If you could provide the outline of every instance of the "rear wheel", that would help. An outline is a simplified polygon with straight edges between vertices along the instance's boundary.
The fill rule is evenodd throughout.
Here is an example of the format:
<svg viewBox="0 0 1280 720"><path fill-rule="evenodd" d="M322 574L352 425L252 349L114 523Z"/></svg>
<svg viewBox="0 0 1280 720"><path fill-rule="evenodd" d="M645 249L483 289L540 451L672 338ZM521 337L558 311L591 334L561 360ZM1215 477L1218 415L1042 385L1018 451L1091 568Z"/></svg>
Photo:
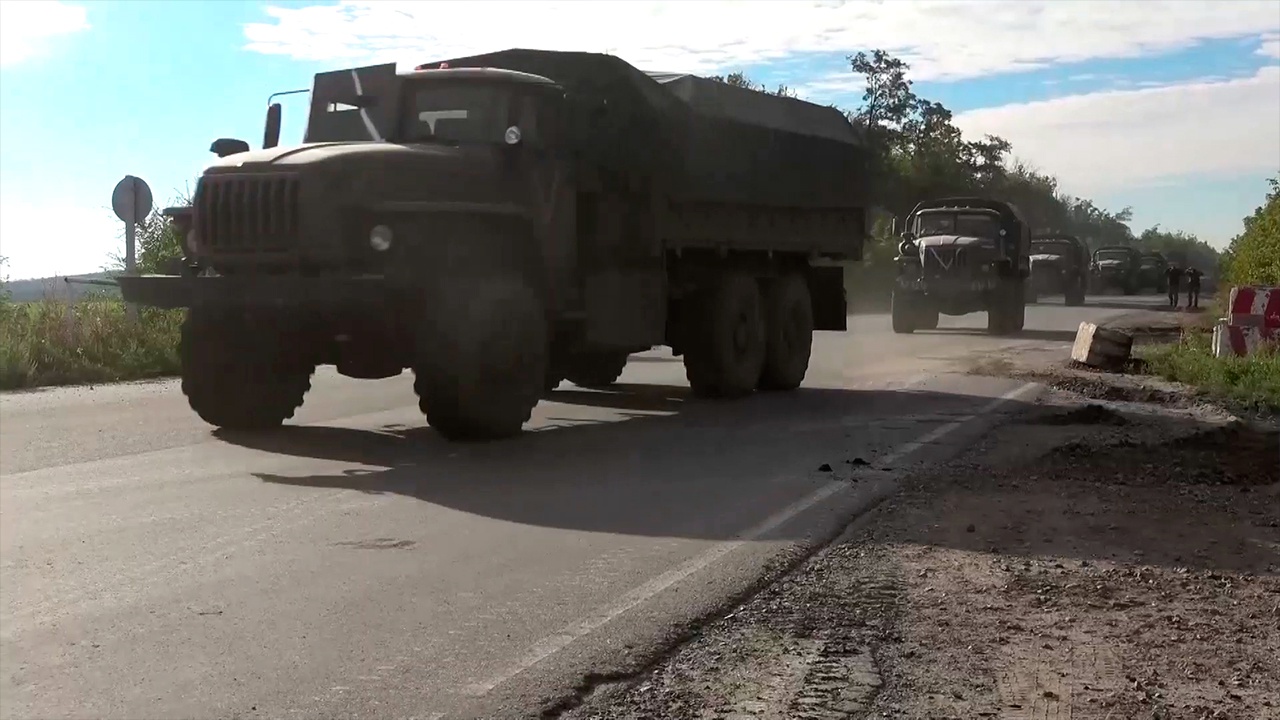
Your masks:
<svg viewBox="0 0 1280 720"><path fill-rule="evenodd" d="M764 367L767 343L760 288L755 278L745 273L730 271L699 292L693 303L692 336L684 354L686 377L695 395L726 398L745 396L755 390Z"/></svg>
<svg viewBox="0 0 1280 720"><path fill-rule="evenodd" d="M548 385L548 323L536 291L518 282L482 282L442 292L443 301L428 303L417 332L414 388L429 425L447 439L457 441L498 439L518 434Z"/></svg>
<svg viewBox="0 0 1280 720"><path fill-rule="evenodd" d="M277 427L294 415L310 388L310 379L315 366L300 359L291 352L292 347L280 333L281 328L269 324L254 326L242 314L191 309L183 322L179 346L183 391L191 408L208 424L232 430L261 430Z"/></svg>
<svg viewBox="0 0 1280 720"><path fill-rule="evenodd" d="M811 356L814 322L811 297L806 279L801 274L788 274L767 283L764 295L764 309L766 340L765 360L758 385L762 390L792 390L798 388L806 375Z"/></svg>

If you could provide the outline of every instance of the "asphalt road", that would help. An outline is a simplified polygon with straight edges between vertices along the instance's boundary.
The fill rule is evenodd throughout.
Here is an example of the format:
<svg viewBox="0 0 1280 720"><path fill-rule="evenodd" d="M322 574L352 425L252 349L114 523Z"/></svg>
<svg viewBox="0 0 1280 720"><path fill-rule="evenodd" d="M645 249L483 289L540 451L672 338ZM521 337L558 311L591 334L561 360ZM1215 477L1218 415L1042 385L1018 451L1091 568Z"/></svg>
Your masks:
<svg viewBox="0 0 1280 720"><path fill-rule="evenodd" d="M820 333L806 387L794 394L758 396L731 404L689 399L680 361L657 351L632 357L619 392L588 392L566 383L536 410L531 432L509 442L452 446L433 435L416 411L409 374L383 381L354 381L323 371L291 428L256 438L216 435L190 412L174 381L0 395L0 713L4 718L333 717L417 718L526 716L570 695L585 679L626 672L694 619L717 608L805 549L828 538L890 485L897 469L949 454L1036 392L1017 382L957 373L974 359L1012 347L1067 348L1080 321L1114 317L1161 298L1093 298L1085 308L1065 308L1058 299L1029 308L1027 332L1019 339L985 336L985 314L943 319L940 330L897 337L885 315L853 316L848 334Z"/></svg>

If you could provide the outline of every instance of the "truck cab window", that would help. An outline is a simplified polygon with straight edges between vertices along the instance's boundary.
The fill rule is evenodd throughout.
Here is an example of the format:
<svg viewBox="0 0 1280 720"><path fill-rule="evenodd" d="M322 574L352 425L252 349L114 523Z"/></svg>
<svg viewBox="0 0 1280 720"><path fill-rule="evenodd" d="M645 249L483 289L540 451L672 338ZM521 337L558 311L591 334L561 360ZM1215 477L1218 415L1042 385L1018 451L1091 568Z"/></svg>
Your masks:
<svg viewBox="0 0 1280 720"><path fill-rule="evenodd" d="M438 140L454 143L501 143L507 124L507 94L503 89L492 84L474 84L423 82L411 90L409 102L405 103L410 115L406 120L406 140L410 142Z"/></svg>

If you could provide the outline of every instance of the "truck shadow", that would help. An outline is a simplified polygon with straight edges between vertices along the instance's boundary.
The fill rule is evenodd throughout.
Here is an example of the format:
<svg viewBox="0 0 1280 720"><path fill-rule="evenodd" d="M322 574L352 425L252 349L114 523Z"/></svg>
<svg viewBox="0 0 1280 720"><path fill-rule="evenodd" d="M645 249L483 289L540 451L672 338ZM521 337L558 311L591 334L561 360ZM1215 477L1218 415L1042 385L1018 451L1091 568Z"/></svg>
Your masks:
<svg viewBox="0 0 1280 720"><path fill-rule="evenodd" d="M725 539L834 480L883 480L886 469L874 465L875 457L916 439L943 423L968 416L992 399L986 396L914 391L862 391L807 389L785 394L761 394L735 402L709 402L688 397L688 388L656 385L625 388L618 392L557 391L551 405L535 411L541 428L504 441L472 444L448 443L427 426L368 429L292 425L267 434L217 433L226 442L271 453L352 464L352 468L305 476L253 473L264 482L320 489L348 489L366 493L399 495L471 514L526 525L633 535ZM577 402L614 411L612 421L591 420L567 404ZM904 416L904 408L929 415Z"/></svg>
<svg viewBox="0 0 1280 720"><path fill-rule="evenodd" d="M1053 342L1074 343L1078 330L1044 330L1027 328L1015 334L1004 336L990 336L984 329L976 328L939 328L935 330L917 330L915 334L928 335L954 335L991 337L1004 340L1032 340L1046 342Z"/></svg>

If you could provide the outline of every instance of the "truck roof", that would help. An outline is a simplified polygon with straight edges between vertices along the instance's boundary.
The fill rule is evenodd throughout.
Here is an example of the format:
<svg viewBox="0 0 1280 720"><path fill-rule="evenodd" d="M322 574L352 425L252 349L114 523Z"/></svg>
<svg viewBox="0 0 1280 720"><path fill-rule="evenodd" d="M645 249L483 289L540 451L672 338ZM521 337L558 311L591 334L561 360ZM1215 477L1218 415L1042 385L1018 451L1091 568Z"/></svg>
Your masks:
<svg viewBox="0 0 1280 720"><path fill-rule="evenodd" d="M997 213L1007 220L1013 220L1021 224L1025 224L1022 214L1015 204L1006 201L983 197L973 196L955 196L950 197L931 199L918 202L908 216L913 216L922 211L950 209L969 209L989 211Z"/></svg>
<svg viewBox="0 0 1280 720"><path fill-rule="evenodd" d="M423 66L419 66L412 70L396 73L401 77L407 79L456 79L463 80L489 79L501 81L545 85L557 85L554 81L539 75L502 68L480 67L446 68Z"/></svg>

